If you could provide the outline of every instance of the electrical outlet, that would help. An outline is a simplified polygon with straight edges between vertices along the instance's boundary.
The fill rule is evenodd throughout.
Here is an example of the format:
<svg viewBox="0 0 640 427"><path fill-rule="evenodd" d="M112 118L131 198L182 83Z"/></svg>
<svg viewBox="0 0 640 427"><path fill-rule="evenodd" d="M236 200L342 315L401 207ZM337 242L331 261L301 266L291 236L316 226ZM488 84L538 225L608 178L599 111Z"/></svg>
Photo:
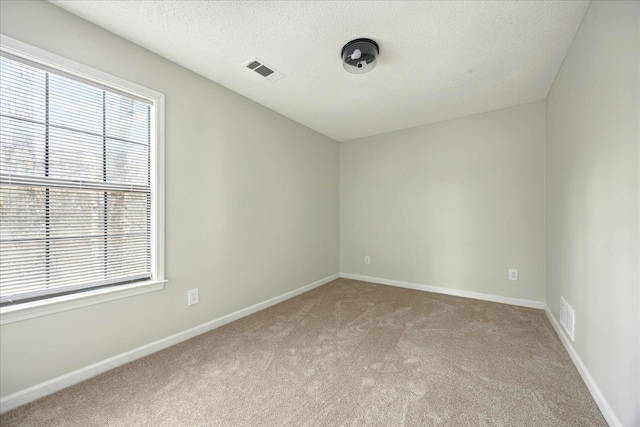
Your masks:
<svg viewBox="0 0 640 427"><path fill-rule="evenodd" d="M518 270L516 269L509 269L508 272L508 279L512 281L517 281L518 279Z"/></svg>
<svg viewBox="0 0 640 427"><path fill-rule="evenodd" d="M364 264L371 264L371 261L370 256L365 256L364 262L366 263Z"/></svg>
<svg viewBox="0 0 640 427"><path fill-rule="evenodd" d="M200 289L196 288L188 291L188 305L198 304L199 300L199 290Z"/></svg>

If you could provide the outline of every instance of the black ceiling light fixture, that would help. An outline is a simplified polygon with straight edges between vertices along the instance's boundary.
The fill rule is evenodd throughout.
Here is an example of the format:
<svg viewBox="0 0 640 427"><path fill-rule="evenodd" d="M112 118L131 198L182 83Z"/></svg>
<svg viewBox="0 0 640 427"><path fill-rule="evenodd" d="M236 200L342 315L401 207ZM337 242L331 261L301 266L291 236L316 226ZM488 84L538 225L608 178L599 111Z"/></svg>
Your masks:
<svg viewBox="0 0 640 427"><path fill-rule="evenodd" d="M376 65L379 52L378 44L373 40L366 38L360 38L348 42L342 49L341 55L344 69L350 73L359 74L365 73L372 70Z"/></svg>

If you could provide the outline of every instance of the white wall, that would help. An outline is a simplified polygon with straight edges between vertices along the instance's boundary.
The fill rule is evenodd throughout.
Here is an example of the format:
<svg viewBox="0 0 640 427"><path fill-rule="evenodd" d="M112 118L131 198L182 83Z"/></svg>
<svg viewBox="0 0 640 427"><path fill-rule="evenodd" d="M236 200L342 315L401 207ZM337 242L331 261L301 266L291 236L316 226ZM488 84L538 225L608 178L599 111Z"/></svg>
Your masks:
<svg viewBox="0 0 640 427"><path fill-rule="evenodd" d="M561 294L574 307L576 318L574 347L623 426L640 425L639 354L640 327L639 226L639 185L640 103L639 36L640 2L592 2L547 98L547 304L558 319Z"/></svg>
<svg viewBox="0 0 640 427"><path fill-rule="evenodd" d="M341 272L467 291L540 301L544 301L545 260L544 185L545 131L544 102L526 105L352 141L340 144ZM507 281L508 268L519 268L520 281ZM371 265L364 265L364 255L371 255Z"/></svg>
<svg viewBox="0 0 640 427"><path fill-rule="evenodd" d="M3 2L1 6L1 32L9 36L166 94L166 275L169 280L165 290L1 326L0 334L0 393L3 397L20 390L303 286L338 272L339 232L338 147L337 143L216 84L45 2ZM200 288L200 303L189 308L186 303L187 289Z"/></svg>

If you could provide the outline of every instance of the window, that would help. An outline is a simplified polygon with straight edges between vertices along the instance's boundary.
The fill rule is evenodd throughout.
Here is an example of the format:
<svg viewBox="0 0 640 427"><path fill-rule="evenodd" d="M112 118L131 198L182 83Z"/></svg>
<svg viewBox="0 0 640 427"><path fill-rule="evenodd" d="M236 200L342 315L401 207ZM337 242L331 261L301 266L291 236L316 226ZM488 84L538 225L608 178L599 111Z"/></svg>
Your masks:
<svg viewBox="0 0 640 427"><path fill-rule="evenodd" d="M104 79L88 78L86 71L95 71L79 65L85 72L80 75L67 67L60 69L50 62L44 63L33 57L27 58L6 47L3 40L3 48L0 55L0 306L15 305L100 289L113 289L163 280L162 263L162 224L161 147L159 119L163 96L148 90L132 91Z"/></svg>

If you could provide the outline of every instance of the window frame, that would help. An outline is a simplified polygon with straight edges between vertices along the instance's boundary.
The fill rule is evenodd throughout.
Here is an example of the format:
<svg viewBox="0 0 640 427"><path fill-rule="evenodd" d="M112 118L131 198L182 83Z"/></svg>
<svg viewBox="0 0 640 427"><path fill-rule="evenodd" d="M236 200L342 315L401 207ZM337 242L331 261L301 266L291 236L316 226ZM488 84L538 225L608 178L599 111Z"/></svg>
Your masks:
<svg viewBox="0 0 640 427"><path fill-rule="evenodd" d="M164 272L164 98L163 94L96 69L68 59L4 35L0 33L0 50L15 56L23 58L49 69L77 77L104 87L145 99L152 103L151 128L151 280L89 290L6 306L0 308L0 325L118 299L124 298L163 289L166 282Z"/></svg>

